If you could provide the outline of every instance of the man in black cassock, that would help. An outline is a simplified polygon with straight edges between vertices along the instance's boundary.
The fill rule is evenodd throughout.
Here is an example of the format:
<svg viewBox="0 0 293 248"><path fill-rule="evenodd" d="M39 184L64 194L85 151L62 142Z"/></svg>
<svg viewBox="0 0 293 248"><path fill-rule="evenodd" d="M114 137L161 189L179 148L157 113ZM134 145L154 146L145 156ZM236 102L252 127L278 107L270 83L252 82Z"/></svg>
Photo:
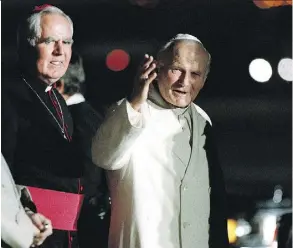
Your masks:
<svg viewBox="0 0 293 248"><path fill-rule="evenodd" d="M77 222L83 198L83 185L80 179L83 175L83 169L77 149L72 142L73 125L71 116L64 100L55 88L55 84L66 72L70 60L73 40L73 24L70 18L61 9L48 5L36 6L34 10L20 26L18 32L18 43L19 69L10 80L2 80L2 152L11 170L13 176L17 184L27 186L31 194L36 207L30 207L35 211L42 213L52 221L53 229L53 235L48 238L41 247L59 248L72 247L78 247L76 236Z"/></svg>

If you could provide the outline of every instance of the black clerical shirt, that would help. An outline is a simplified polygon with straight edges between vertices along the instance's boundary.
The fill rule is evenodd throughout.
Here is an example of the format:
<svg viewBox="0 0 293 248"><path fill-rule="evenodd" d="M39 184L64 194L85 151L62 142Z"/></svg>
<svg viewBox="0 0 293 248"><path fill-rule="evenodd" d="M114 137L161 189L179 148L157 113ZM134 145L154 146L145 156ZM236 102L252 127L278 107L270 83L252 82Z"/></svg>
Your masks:
<svg viewBox="0 0 293 248"><path fill-rule="evenodd" d="M46 92L47 85L37 80L25 79L31 87L28 86L22 78L15 78L13 81L3 85L2 98L2 152L10 167L16 183L25 185L76 193L80 191L80 182L79 178L83 176L83 170L79 155L74 144L65 138L60 127L61 122L49 96L48 92ZM65 102L60 94L53 88L54 93L60 105L64 118L64 123L67 129L68 135L72 137L73 125L71 117ZM60 122L58 126L56 119Z"/></svg>

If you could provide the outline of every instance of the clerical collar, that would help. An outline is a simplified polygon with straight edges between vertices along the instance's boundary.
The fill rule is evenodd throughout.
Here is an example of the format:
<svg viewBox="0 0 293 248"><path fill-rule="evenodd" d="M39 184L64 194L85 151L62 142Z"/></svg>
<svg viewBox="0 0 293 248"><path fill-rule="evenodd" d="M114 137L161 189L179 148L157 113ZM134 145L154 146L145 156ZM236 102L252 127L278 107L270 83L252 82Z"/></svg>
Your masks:
<svg viewBox="0 0 293 248"><path fill-rule="evenodd" d="M54 87L56 87L56 83L52 83L49 85L45 84L48 86L45 88L45 92L51 91L50 90Z"/></svg>
<svg viewBox="0 0 293 248"><path fill-rule="evenodd" d="M187 107L183 108L176 107L165 101L161 96L156 86L150 85L149 93L148 95L148 99L153 103L161 108L165 109L169 109L173 111L176 116L185 115L183 114L187 113L190 106L190 103Z"/></svg>
<svg viewBox="0 0 293 248"><path fill-rule="evenodd" d="M45 92L47 92L51 90L52 89L52 85L53 84L49 85L45 88Z"/></svg>

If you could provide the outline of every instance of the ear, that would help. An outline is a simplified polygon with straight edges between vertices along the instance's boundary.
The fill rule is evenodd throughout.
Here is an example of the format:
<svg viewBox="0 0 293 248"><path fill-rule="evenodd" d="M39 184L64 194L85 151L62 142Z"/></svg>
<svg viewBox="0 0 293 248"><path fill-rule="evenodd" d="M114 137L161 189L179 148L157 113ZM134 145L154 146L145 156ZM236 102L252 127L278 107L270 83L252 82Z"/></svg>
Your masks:
<svg viewBox="0 0 293 248"><path fill-rule="evenodd" d="M158 76L160 76L162 72L163 68L164 65L162 61L156 61L156 69L155 70L157 74L157 78L155 80L159 79L158 78Z"/></svg>
<svg viewBox="0 0 293 248"><path fill-rule="evenodd" d="M164 66L164 62L163 64L162 60L158 60L157 62L156 60L156 66L158 70L162 68Z"/></svg>
<svg viewBox="0 0 293 248"><path fill-rule="evenodd" d="M200 90L203 88L206 82L207 77L205 77L202 82L200 86Z"/></svg>

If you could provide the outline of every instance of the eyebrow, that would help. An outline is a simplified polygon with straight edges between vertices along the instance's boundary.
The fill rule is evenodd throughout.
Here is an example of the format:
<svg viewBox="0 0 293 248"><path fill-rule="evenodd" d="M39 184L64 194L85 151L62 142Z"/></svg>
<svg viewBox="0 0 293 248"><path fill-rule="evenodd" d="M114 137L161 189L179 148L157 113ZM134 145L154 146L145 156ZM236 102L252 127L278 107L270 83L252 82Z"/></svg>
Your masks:
<svg viewBox="0 0 293 248"><path fill-rule="evenodd" d="M179 69L183 69L183 68L179 62L176 61L172 63L167 67L172 68ZM199 68L198 70L191 70L192 73L195 73L199 75L200 76L203 74L201 70L200 72Z"/></svg>
<svg viewBox="0 0 293 248"><path fill-rule="evenodd" d="M63 42L67 42L73 44L74 40L71 38L67 38L69 39L64 39Z"/></svg>
<svg viewBox="0 0 293 248"><path fill-rule="evenodd" d="M169 67L170 66L171 67L176 67L181 68L182 67L180 63L172 61L174 62L170 63Z"/></svg>
<svg viewBox="0 0 293 248"><path fill-rule="evenodd" d="M38 42L41 43L48 41L53 41L55 40L51 37L47 37L45 38L40 38L39 37Z"/></svg>
<svg viewBox="0 0 293 248"><path fill-rule="evenodd" d="M39 43L48 42L58 41L60 39L57 39L57 40L52 37L46 37L38 40ZM67 38L62 40L63 42L67 42L72 44L73 43L73 39L71 38Z"/></svg>

